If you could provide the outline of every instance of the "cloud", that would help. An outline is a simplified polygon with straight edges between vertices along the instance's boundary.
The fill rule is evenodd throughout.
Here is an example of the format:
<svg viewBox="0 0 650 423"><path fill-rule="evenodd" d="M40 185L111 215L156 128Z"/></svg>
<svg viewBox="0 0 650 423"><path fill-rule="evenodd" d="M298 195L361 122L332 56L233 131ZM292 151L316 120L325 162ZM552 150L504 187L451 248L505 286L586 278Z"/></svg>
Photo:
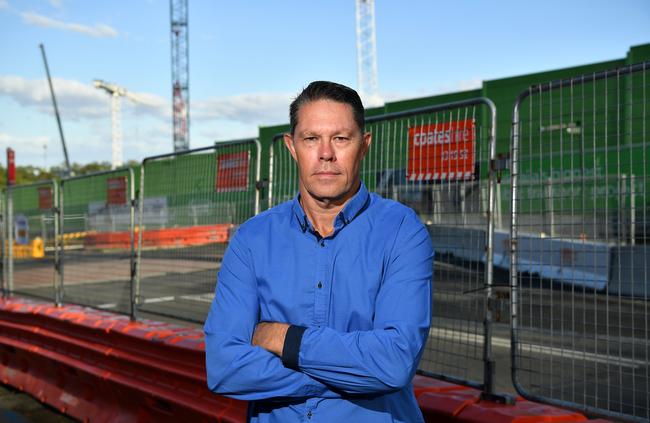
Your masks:
<svg viewBox="0 0 650 423"><path fill-rule="evenodd" d="M248 93L239 95L198 100L191 102L190 118L194 122L230 121L256 126L260 125L281 123L288 121L288 107L294 94L282 93ZM109 115L110 97L105 91L94 88L92 84L61 78L54 78L53 83L56 97L61 113L65 118L75 120L105 118ZM0 95L9 97L22 106L37 109L42 112L51 113L52 107L50 94L46 79L28 79L14 75L0 75ZM142 116L149 116L167 122L171 116L171 106L170 101L158 95L144 92L131 91L138 101L134 102L126 98L121 99L123 111L127 106L131 113Z"/></svg>
<svg viewBox="0 0 650 423"><path fill-rule="evenodd" d="M3 9L8 9L10 8L9 4L7 0L0 0L0 10Z"/></svg>
<svg viewBox="0 0 650 423"><path fill-rule="evenodd" d="M97 24L91 26L75 23L61 21L31 12L21 12L20 14L26 24L48 28L52 28L67 31L76 32L94 37L107 37L114 38L118 36L118 32L113 28L104 24Z"/></svg>
<svg viewBox="0 0 650 423"><path fill-rule="evenodd" d="M53 78L53 84L55 93L61 114L64 119L78 120L89 119L105 119L109 116L110 104L110 98L108 94L93 87L91 83L84 83L79 81L59 78ZM0 96L5 95L24 107L33 108L45 113L52 113L51 97L48 85L45 79L32 80L13 75L0 75ZM136 105L132 110L135 114L152 116L156 118L168 120L170 113L169 103L162 97L146 93L134 93L144 101ZM124 103L133 103L129 100L122 99L124 110Z"/></svg>
<svg viewBox="0 0 650 423"><path fill-rule="evenodd" d="M41 135L29 136L16 136L6 133L0 133L0 149L4 153L9 146L16 152L16 161L18 165L25 165L29 164L36 165L42 165L44 160L44 156L49 154L48 150L53 146L53 142L50 137Z"/></svg>
<svg viewBox="0 0 650 423"><path fill-rule="evenodd" d="M442 85L435 87L433 93L437 95L438 94L443 94L478 89L482 87L482 79L478 78L474 78L472 79L456 81L450 84Z"/></svg>
<svg viewBox="0 0 650 423"><path fill-rule="evenodd" d="M61 8L62 6L62 1L60 0L51 0L49 1L52 6L56 8Z"/></svg>
<svg viewBox="0 0 650 423"><path fill-rule="evenodd" d="M194 120L228 120L257 125L271 124L284 122L288 120L288 109L289 105L292 100L293 94L283 93L248 93L234 96L208 99L194 102L191 106L191 118Z"/></svg>
<svg viewBox="0 0 650 423"><path fill-rule="evenodd" d="M190 114L191 124L190 130L192 147L211 144L216 139L223 140L255 136L259 126L286 122L288 118L288 107L294 94L284 93L248 93L226 97L216 97L192 101ZM111 97L105 91L94 88L91 83L54 77L53 83L72 160L82 162L94 160L107 160L110 156L111 123L110 106ZM172 147L171 105L169 100L161 96L144 92L132 92L140 102L135 103L127 98L122 98L122 124L125 159L142 158L149 155L170 152ZM26 109L52 117L53 111L47 79L29 79L14 75L0 75L0 98L6 97ZM31 146L29 152L21 152L21 156L33 163L41 163L43 159L43 146L48 137L38 137L39 133L35 133L31 138L3 135L4 141L17 145ZM51 128L54 132L47 148L48 157L60 156L60 145L55 129Z"/></svg>
<svg viewBox="0 0 650 423"><path fill-rule="evenodd" d="M40 136L19 137L4 133L0 133L0 148L4 151L8 146L20 152L28 155L43 154L43 146L51 142L51 139L47 136Z"/></svg>

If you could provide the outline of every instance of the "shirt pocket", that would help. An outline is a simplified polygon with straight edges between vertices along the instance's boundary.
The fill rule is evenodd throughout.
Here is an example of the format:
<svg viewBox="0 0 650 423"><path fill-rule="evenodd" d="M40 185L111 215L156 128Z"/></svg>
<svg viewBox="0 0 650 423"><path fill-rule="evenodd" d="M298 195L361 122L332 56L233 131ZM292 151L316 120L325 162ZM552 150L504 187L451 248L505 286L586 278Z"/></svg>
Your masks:
<svg viewBox="0 0 650 423"><path fill-rule="evenodd" d="M382 284L383 274L383 263L377 255L367 255L360 252L356 254L340 254L332 270L332 288L330 309L331 313L331 322L336 329L345 331L364 330L372 329L376 299Z"/></svg>

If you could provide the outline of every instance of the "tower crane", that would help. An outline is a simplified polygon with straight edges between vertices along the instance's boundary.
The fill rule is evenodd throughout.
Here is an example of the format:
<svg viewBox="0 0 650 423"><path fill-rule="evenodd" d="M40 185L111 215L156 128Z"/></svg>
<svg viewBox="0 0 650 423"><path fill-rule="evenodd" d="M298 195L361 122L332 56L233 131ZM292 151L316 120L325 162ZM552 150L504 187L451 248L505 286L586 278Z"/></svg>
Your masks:
<svg viewBox="0 0 650 423"><path fill-rule="evenodd" d="M376 43L375 28L374 0L356 0L356 30L357 52L357 75L359 92L365 103L369 106L373 107L383 105L383 100L379 93L377 75Z"/></svg>
<svg viewBox="0 0 650 423"><path fill-rule="evenodd" d="M172 80L172 90L173 138L173 143L174 151L183 151L189 149L189 55L188 50L189 46L188 35L188 0L170 0L171 42Z"/></svg>
<svg viewBox="0 0 650 423"><path fill-rule="evenodd" d="M95 88L105 90L111 97L111 109L112 131L112 169L122 166L123 162L122 135L121 124L121 97L126 97L136 103L140 103L144 102L139 97L122 87L115 84L96 79L93 83Z"/></svg>

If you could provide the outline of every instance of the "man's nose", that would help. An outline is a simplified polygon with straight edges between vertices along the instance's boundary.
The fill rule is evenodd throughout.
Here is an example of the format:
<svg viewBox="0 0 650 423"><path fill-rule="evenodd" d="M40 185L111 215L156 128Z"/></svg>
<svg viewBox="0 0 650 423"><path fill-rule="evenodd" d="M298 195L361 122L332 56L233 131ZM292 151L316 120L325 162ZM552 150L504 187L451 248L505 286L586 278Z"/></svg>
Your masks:
<svg viewBox="0 0 650 423"><path fill-rule="evenodd" d="M332 161L334 159L335 155L334 150L332 146L332 141L328 139L324 139L320 144L319 149L319 156L320 160L328 161Z"/></svg>

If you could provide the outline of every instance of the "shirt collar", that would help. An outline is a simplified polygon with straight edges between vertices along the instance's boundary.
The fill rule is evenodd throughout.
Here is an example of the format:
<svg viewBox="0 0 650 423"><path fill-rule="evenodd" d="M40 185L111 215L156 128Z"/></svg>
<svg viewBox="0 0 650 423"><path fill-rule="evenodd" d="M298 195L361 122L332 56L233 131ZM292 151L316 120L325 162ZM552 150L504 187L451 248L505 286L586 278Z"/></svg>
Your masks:
<svg viewBox="0 0 650 423"><path fill-rule="evenodd" d="M347 202L342 210L337 216L334 223L334 230L336 232L356 218L367 207L370 197L369 193L363 182L361 181L359 189L355 195ZM300 197L300 192L294 197L292 207L293 215L300 228L303 232L311 228L311 224L299 201Z"/></svg>

